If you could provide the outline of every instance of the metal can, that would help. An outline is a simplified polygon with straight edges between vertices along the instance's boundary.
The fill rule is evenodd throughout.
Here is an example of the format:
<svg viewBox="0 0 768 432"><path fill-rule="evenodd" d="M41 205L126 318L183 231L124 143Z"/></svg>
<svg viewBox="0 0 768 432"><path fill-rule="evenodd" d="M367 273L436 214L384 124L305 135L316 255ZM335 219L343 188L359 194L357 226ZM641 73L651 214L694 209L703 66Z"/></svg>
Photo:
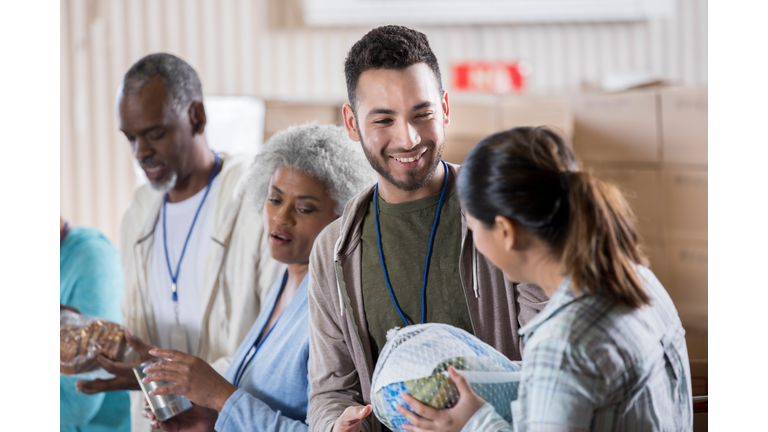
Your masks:
<svg viewBox="0 0 768 432"><path fill-rule="evenodd" d="M159 381L144 383L143 380L147 375L142 371L147 367L157 362L163 361L163 358L156 357L145 362L133 368L134 373L149 405L151 410L157 419L161 421L165 421L191 408L192 404L188 399L180 395L150 395L149 392L164 386L173 385L174 383L167 381Z"/></svg>

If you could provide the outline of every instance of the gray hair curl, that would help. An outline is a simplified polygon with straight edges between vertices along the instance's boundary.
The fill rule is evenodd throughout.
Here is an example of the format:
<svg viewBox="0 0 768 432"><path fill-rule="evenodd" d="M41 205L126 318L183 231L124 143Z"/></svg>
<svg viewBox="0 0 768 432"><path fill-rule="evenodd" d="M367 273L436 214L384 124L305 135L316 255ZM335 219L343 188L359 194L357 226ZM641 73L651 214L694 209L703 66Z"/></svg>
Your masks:
<svg viewBox="0 0 768 432"><path fill-rule="evenodd" d="M276 169L282 167L288 167L308 174L323 182L330 197L334 200L336 215L341 215L347 202L355 195L376 181L376 174L367 161L360 145L350 140L344 128L333 125L319 125L312 122L301 125L295 125L273 135L264 145L261 151L256 155L254 163L249 171L248 187L252 192L253 202L259 209L263 206L266 198L270 179Z"/></svg>
<svg viewBox="0 0 768 432"><path fill-rule="evenodd" d="M175 111L181 115L195 100L203 100L202 86L198 74L188 63L173 55L165 53L154 53L146 56L137 61L125 74L122 84L122 96L137 95L151 78L161 79L165 84L166 90Z"/></svg>

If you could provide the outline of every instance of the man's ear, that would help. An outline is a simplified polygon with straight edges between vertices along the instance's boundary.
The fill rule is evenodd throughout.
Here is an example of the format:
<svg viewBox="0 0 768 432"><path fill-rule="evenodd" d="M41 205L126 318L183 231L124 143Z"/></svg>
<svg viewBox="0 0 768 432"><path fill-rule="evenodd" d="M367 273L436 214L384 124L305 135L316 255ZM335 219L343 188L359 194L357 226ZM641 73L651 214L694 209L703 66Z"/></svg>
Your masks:
<svg viewBox="0 0 768 432"><path fill-rule="evenodd" d="M441 103L444 116L444 126L448 126L450 123L450 110L448 96L448 92L444 90L442 99Z"/></svg>
<svg viewBox="0 0 768 432"><path fill-rule="evenodd" d="M188 112L193 135L199 134L203 134L205 127L207 123L207 118L203 102L201 101L194 101L189 108Z"/></svg>
<svg viewBox="0 0 768 432"><path fill-rule="evenodd" d="M344 125L348 133L349 138L353 141L358 142L360 141L360 133L357 127L357 123L355 119L355 115L350 104L346 103L342 108L342 112L344 121Z"/></svg>
<svg viewBox="0 0 768 432"><path fill-rule="evenodd" d="M498 215L495 217L494 230L494 234L501 242L505 251L512 251L516 245L519 233L513 221L503 216Z"/></svg>

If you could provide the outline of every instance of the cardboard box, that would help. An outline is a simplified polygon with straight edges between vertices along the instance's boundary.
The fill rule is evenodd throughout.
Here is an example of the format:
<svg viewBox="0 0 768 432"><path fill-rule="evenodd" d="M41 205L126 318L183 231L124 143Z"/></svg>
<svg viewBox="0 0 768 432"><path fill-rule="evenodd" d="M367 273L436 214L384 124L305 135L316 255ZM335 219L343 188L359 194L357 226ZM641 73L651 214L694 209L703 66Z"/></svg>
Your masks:
<svg viewBox="0 0 768 432"><path fill-rule="evenodd" d="M707 333L708 321L708 255L707 242L696 240L682 240L665 237L664 243L667 271L666 275L667 283L664 285L675 305L684 327L688 330L703 333Z"/></svg>
<svg viewBox="0 0 768 432"><path fill-rule="evenodd" d="M673 171L663 170L661 174L664 215L664 229L665 235L674 238L701 240L707 241L708 237L708 171Z"/></svg>
<svg viewBox="0 0 768 432"><path fill-rule="evenodd" d="M285 129L289 126L297 124L302 124L309 121L315 121L319 124L334 124L341 125L341 104L301 103L296 102L274 101L266 101L265 106L265 141L275 133Z"/></svg>
<svg viewBox="0 0 768 432"><path fill-rule="evenodd" d="M665 249L661 239L646 237L641 242L642 249L649 261L649 267L663 286L666 286L667 280L667 270Z"/></svg>
<svg viewBox="0 0 768 432"><path fill-rule="evenodd" d="M661 208L661 179L659 170L645 169L596 168L595 173L601 179L615 183L620 187L633 210L638 220L637 228L642 237L654 239L660 239L662 235L663 218Z"/></svg>
<svg viewBox="0 0 768 432"><path fill-rule="evenodd" d="M659 164L661 149L659 141L659 132L657 110L657 90L638 90L616 94L584 94L573 97L572 105L575 124L574 135L574 149L581 160L586 162L607 163L642 163Z"/></svg>
<svg viewBox="0 0 768 432"><path fill-rule="evenodd" d="M492 100L483 102L454 102L450 103L450 123L445 129L446 140L460 140L475 139L476 142L485 137L500 130L499 121L499 107L497 102Z"/></svg>
<svg viewBox="0 0 768 432"><path fill-rule="evenodd" d="M461 163L474 145L487 136L500 131L519 126L548 126L563 136L569 144L573 134L573 118L568 100L564 98L517 96L501 98L464 98L451 103L451 123L446 129L446 144L443 159L449 162Z"/></svg>
<svg viewBox="0 0 768 432"><path fill-rule="evenodd" d="M574 129L574 120L572 110L568 99L555 97L534 97L517 96L502 98L500 118L500 129L504 130L515 127L524 126L545 126L549 127L559 134L570 143L573 139Z"/></svg>
<svg viewBox="0 0 768 432"><path fill-rule="evenodd" d="M673 88L660 90L662 143L663 147L663 163L668 164L690 164L706 166L708 162L708 92L707 87L701 88Z"/></svg>
<svg viewBox="0 0 768 432"><path fill-rule="evenodd" d="M446 162L457 164L462 164L470 151L481 139L450 140L446 139L445 146L442 157Z"/></svg>

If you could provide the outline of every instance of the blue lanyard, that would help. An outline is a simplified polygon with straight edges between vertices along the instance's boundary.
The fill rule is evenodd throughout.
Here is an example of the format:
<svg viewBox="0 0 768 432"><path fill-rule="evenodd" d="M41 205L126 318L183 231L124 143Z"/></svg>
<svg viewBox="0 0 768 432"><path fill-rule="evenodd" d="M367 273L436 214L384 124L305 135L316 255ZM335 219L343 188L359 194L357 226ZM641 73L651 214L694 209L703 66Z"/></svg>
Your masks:
<svg viewBox="0 0 768 432"><path fill-rule="evenodd" d="M274 324L258 344L254 344L251 349L242 360L235 378L233 385L238 387L244 373L248 366L259 350L261 346L267 339L278 323L285 311L283 311ZM273 314L282 293L286 285L288 277L288 272L286 271L284 275L282 283L276 299L266 323L264 324L266 325ZM263 333L263 326L262 331Z"/></svg>
<svg viewBox="0 0 768 432"><path fill-rule="evenodd" d="M166 206L168 199L168 193L165 194L163 205L163 238L165 251L165 255L169 273L172 281L172 300L176 305L178 301L177 289L177 285L176 285L182 261L190 238L198 216L210 190L212 183L218 169L219 163L219 158L215 151L212 151L215 157L215 165L207 184L205 192L196 212L184 244L179 260L177 264L175 273L172 271L167 246L166 213ZM178 323L178 312L176 318Z"/></svg>
<svg viewBox="0 0 768 432"><path fill-rule="evenodd" d="M446 163L441 160L445 169L445 178L438 205L437 213L435 219L431 233L425 267L423 280L422 295L422 323L425 323L425 314L426 292L427 275L428 271L432 247L437 224L441 210L443 199L447 184L449 172ZM378 206L378 182L375 187L374 194L375 217L377 233L378 245L382 266L386 283L396 308L401 317L407 326L410 325L402 312L396 299L389 281L381 244L381 238L379 225Z"/></svg>

